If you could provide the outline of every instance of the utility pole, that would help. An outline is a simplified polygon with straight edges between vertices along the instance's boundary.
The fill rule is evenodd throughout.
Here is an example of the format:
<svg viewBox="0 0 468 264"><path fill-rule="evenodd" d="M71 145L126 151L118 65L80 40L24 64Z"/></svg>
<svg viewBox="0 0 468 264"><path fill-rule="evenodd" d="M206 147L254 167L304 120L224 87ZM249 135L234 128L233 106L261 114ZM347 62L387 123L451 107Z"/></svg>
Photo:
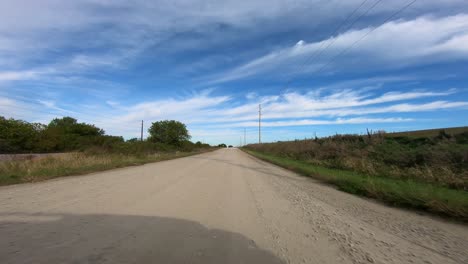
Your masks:
<svg viewBox="0 0 468 264"><path fill-rule="evenodd" d="M246 144L246 128L244 128L244 147Z"/></svg>
<svg viewBox="0 0 468 264"><path fill-rule="evenodd" d="M143 140L143 122L144 122L142 119L141 124L141 138L140 138L142 142Z"/></svg>
<svg viewBox="0 0 468 264"><path fill-rule="evenodd" d="M261 144L261 114L262 116L261 111L261 104L259 104L259 130L258 128L259 134L259 144Z"/></svg>

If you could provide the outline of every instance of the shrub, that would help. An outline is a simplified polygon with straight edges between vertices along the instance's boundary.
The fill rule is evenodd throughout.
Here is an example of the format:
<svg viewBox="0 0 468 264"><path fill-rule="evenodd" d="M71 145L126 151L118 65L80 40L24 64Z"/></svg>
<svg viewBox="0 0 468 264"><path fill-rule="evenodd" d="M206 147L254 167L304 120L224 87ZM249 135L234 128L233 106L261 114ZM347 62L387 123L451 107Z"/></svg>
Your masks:
<svg viewBox="0 0 468 264"><path fill-rule="evenodd" d="M423 182L427 182L459 189L468 189L467 173L468 169L468 131L450 135L443 130L431 136L422 136L414 137L381 133L365 137L358 135L336 135L331 137L309 140L299 140L284 142L257 144L247 145L247 149L308 162L312 164L331 168L351 170L373 176L383 176L404 179L413 179Z"/></svg>

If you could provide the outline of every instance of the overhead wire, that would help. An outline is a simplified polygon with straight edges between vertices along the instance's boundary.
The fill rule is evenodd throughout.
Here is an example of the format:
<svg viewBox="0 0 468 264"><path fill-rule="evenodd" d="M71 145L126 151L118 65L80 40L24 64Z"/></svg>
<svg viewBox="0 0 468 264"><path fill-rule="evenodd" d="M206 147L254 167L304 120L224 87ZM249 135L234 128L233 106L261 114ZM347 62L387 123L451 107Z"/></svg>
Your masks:
<svg viewBox="0 0 468 264"><path fill-rule="evenodd" d="M328 42L328 46L324 47L327 42L326 41L322 41L319 47L310 55L304 60L302 64L299 65L297 72L302 71L305 66L310 63L317 58L333 44L337 40L334 38ZM331 36L335 36L342 28L369 0L363 0L347 17L347 18L340 23L331 34ZM370 12L376 6L383 0L377 0L373 5L368 8L365 12L352 21L350 25L345 28L348 29L355 25L359 20ZM287 90L291 84L294 78L290 78L286 83L283 89L283 91Z"/></svg>
<svg viewBox="0 0 468 264"><path fill-rule="evenodd" d="M321 73L329 65L335 61L338 57L343 55L353 48L361 41L373 32L378 29L378 27L374 27L360 38L354 42L349 46L336 55L316 72L316 74ZM309 56L301 66L302 68L317 58L321 55L330 47L334 44L337 38L333 38L324 49L323 47L326 41L323 41L320 47L313 53ZM401 13L414 4L418 0L412 0L407 4L402 7L393 13L380 24L385 24L396 16ZM366 4L368 0L363 0L353 11L334 31L332 35L333 37L343 26L360 8ZM383 0L377 0L374 4L370 6L367 10L353 21L347 28L347 31L354 26L361 18L365 16L379 4ZM288 89L290 84L292 83L293 79L291 78L286 84L284 90Z"/></svg>
<svg viewBox="0 0 468 264"><path fill-rule="evenodd" d="M353 48L361 41L364 39L373 32L379 28L380 27L374 27L370 30L360 38L358 39L349 46L343 50L333 57L315 73L318 74L322 72L322 71L332 63L339 57L343 55ZM399 9L384 20L381 24L382 25L386 23L405 10L415 3L418 0L412 0L411 2Z"/></svg>

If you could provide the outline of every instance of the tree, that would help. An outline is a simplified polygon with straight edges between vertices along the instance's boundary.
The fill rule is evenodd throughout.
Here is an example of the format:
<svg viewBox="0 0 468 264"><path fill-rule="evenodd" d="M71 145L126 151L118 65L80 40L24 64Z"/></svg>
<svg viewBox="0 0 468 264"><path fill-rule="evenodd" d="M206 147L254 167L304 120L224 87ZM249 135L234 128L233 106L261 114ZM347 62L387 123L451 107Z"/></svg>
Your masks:
<svg viewBox="0 0 468 264"><path fill-rule="evenodd" d="M84 123L78 123L77 120L71 117L64 117L60 119L56 118L49 123L48 128L56 128L61 129L63 133L68 134L74 134L80 136L101 136L105 134L104 130L100 129L93 125Z"/></svg>
<svg viewBox="0 0 468 264"><path fill-rule="evenodd" d="M218 147L225 148L227 147L227 145L223 143L222 143L218 145Z"/></svg>
<svg viewBox="0 0 468 264"><path fill-rule="evenodd" d="M75 150L97 145L101 141L105 133L103 130L93 125L84 123L78 123L77 120L71 117L65 117L61 118L56 118L52 120L42 134L40 143L41 147L44 151L58 151Z"/></svg>
<svg viewBox="0 0 468 264"><path fill-rule="evenodd" d="M70 117L58 118L52 120L47 126L37 123L30 123L22 120L8 119L0 116L0 153L15 153L38 152L48 152L63 151L84 150L93 147L103 148L108 150L124 142L123 137L105 135L105 131L91 124L82 123L78 123L76 119Z"/></svg>
<svg viewBox="0 0 468 264"><path fill-rule="evenodd" d="M162 143L179 146L185 141L187 141L191 138L185 124L178 121L172 120L165 120L163 121L153 122L151 126L148 130L149 134L150 134L149 141Z"/></svg>
<svg viewBox="0 0 468 264"><path fill-rule="evenodd" d="M39 137L39 133L44 129L43 125L35 123L30 123L20 120L11 119L6 119L0 115L0 152L5 153L11 153L30 152L35 150Z"/></svg>

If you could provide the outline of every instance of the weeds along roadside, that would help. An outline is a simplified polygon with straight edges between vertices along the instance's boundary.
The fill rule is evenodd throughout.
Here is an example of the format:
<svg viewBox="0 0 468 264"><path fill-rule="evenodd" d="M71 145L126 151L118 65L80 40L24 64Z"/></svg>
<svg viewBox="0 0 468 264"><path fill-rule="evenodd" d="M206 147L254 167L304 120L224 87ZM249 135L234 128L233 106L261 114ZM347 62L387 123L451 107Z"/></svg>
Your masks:
<svg viewBox="0 0 468 264"><path fill-rule="evenodd" d="M380 176L394 179L413 180L461 190L468 190L468 129L458 134L446 134L443 129L438 135L421 137L395 136L391 134L378 134L366 136L352 135L341 135L325 138L305 140L287 141L273 143L255 144L248 145L247 149L287 158L304 161L310 164L330 168L354 171L371 176Z"/></svg>
<svg viewBox="0 0 468 264"><path fill-rule="evenodd" d="M248 145L243 150L256 157L307 176L313 177L336 186L341 190L351 193L374 198L392 205L423 210L447 216L468 222L467 162L468 158L468 133L464 131L459 134L451 135L441 132L435 136L417 137L382 135L361 136L353 135L339 135L328 138Z"/></svg>
<svg viewBox="0 0 468 264"><path fill-rule="evenodd" d="M138 165L194 155L209 151L215 150L217 148L203 148L184 151L168 151L148 153L106 153L95 149L91 151L67 153L63 153L58 155L47 156L22 160L18 160L0 161L0 185L6 185L31 182L35 182L63 176L79 175L119 168Z"/></svg>

